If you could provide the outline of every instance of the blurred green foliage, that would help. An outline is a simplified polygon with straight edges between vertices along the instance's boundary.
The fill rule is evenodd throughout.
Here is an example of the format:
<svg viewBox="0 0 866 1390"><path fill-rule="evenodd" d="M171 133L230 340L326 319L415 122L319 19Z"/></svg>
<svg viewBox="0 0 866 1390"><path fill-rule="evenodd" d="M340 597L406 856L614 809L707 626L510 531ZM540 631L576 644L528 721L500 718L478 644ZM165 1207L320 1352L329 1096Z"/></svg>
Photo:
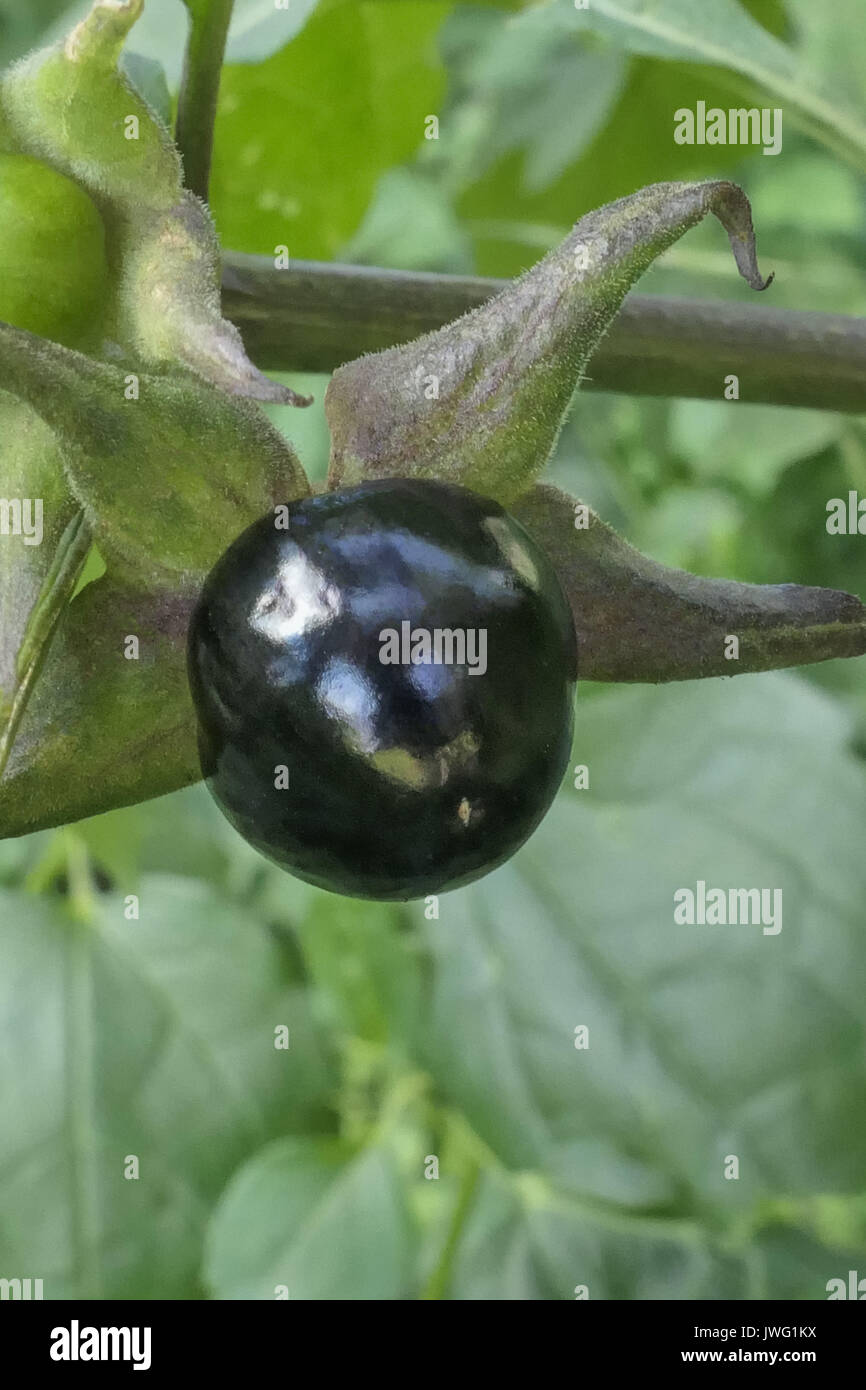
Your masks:
<svg viewBox="0 0 866 1390"><path fill-rule="evenodd" d="M655 689L580 688L574 761L590 768L589 790L565 786L548 820L510 866L439 903L439 912L342 901L293 881L245 847L199 788L67 829L0 844L0 1172L0 1274L44 1277L47 1296L272 1298L284 1286L292 1298L570 1299L585 1284L591 1298L814 1298L866 1258L866 1083L864 1079L866 688L861 662ZM762 265L776 271L774 305L866 313L863 165L857 166L866 11L853 0L833 9L795 0L714 6L713 65L692 4L658 5L680 36L661 53L598 5L576 23L563 2L527 8L435 0L319 0L289 44L272 48L266 18L249 5L221 94L212 202L224 242L236 249L441 270L517 275L588 209L657 179L725 176L742 183L753 204ZM827 535L826 501L866 486L866 428L862 419L750 404L746 378L734 402L686 402L581 394L549 472L655 558L702 573L864 590L864 538ZM785 108L784 151L674 145L673 111L700 101ZM673 893L698 882L783 889L784 929L675 926ZM743 294L716 228L700 227L660 261L640 291L726 298ZM314 478L323 478L329 443L320 404L327 378L291 379L318 399L307 413L269 406ZM0 4L0 43L7 58L24 49L64 6ZM148 0L152 38L137 46L177 77L169 49L185 20L180 0ZM767 76L799 74L799 109L775 93ZM802 114L831 92L823 124ZM123 1178L129 1154L141 1161L138 1181ZM439 140L423 138L429 114L439 116ZM739 1156L739 1180L723 1178L729 1154ZM278 1027L290 1029L289 1050L274 1047Z"/></svg>

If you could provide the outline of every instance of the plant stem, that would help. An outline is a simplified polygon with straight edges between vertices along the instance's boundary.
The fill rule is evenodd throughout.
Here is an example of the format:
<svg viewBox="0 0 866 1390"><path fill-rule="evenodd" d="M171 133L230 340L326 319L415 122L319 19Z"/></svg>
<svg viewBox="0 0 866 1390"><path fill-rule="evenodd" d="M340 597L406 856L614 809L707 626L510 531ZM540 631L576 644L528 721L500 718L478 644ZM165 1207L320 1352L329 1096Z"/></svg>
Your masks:
<svg viewBox="0 0 866 1390"><path fill-rule="evenodd" d="M866 412L866 318L784 310L724 301L703 301L631 295L594 354L583 389L722 400L727 376L738 376L740 400L854 412ZM269 258L229 252L224 259L223 308L242 332L248 352L263 370L327 372L365 353L381 351L435 329L483 303L509 283L501 280L302 261L278 271Z"/></svg>
<svg viewBox="0 0 866 1390"><path fill-rule="evenodd" d="M176 128L176 141L183 159L186 186L202 199L207 201L213 145L213 136L219 88L226 41L232 14L234 0L208 0L207 4L193 3L188 5L191 20L179 98Z"/></svg>
<svg viewBox="0 0 866 1390"><path fill-rule="evenodd" d="M481 1171L479 1164L473 1157L462 1174L457 1198L441 1254L422 1294L422 1299L426 1301L445 1299L450 1286L454 1264L461 1236L476 1193Z"/></svg>

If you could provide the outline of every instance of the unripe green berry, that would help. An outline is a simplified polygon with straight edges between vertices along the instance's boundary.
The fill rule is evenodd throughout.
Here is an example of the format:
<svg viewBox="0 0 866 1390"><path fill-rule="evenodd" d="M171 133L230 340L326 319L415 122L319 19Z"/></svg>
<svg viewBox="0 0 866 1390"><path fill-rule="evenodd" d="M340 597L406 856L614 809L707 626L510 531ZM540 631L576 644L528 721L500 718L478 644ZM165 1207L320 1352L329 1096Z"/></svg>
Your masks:
<svg viewBox="0 0 866 1390"><path fill-rule="evenodd" d="M100 341L108 293L108 267L106 258L104 225L96 205L76 183L29 156L0 154L0 320L73 348L96 346Z"/></svg>

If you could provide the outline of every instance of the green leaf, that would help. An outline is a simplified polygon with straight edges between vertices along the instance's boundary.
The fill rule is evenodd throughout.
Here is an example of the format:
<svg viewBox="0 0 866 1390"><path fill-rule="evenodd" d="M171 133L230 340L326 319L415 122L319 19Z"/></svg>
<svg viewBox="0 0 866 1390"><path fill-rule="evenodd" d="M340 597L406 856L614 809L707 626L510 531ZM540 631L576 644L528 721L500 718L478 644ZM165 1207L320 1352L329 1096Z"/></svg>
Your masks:
<svg viewBox="0 0 866 1390"><path fill-rule="evenodd" d="M444 80L433 39L452 6L452 0L354 0L318 8L290 44L261 64L225 67L222 80L212 180L212 205L223 244L273 257L277 246L287 246L292 257L333 258L358 228L381 173L409 158L424 140L425 117L439 111Z"/></svg>
<svg viewBox="0 0 866 1390"><path fill-rule="evenodd" d="M609 34L633 52L666 58L676 58L729 68L756 83L794 122L815 135L861 171L866 170L866 128L861 113L830 85L824 85L793 50L770 34L735 0L713 0L713 5L697 6L689 0L595 0L588 9L577 11L563 1L578 26Z"/></svg>
<svg viewBox="0 0 866 1390"><path fill-rule="evenodd" d="M74 923L53 904L0 890L0 1008L4 1040L0 1065L4 1110L0 1154L4 1179L0 1203L0 1265L9 1271L39 1271L46 1298L189 1298L199 1296L197 1281L205 1221L231 1171L272 1137L316 1123L333 1082L301 992L287 984L281 952L253 917L200 884L153 875L138 886L140 920L125 920L123 893L98 899L89 924ZM274 1028L289 1026L289 1050L274 1048ZM138 1159L138 1178L127 1177L130 1155Z"/></svg>
<svg viewBox="0 0 866 1390"><path fill-rule="evenodd" d="M719 1240L711 1228L685 1222L630 1218L593 1204L572 1203L535 1181L507 1186L487 1178L463 1235L450 1288L452 1300L634 1300L825 1299L827 1278L845 1272L861 1258L862 1245L849 1225L821 1244L815 1237L781 1221L757 1229L749 1246ZM827 1199L846 1211L844 1199Z"/></svg>
<svg viewBox="0 0 866 1390"><path fill-rule="evenodd" d="M770 491L783 471L793 463L819 453L838 439L846 429L845 417L830 411L793 410L744 402L708 401L678 401L673 403L671 425L671 447L688 462L698 478L744 486L753 495L763 495Z"/></svg>
<svg viewBox="0 0 866 1390"><path fill-rule="evenodd" d="M448 145L431 147L443 166L449 187L469 185L505 154L518 149L524 151L523 190L532 193L552 183L589 146L615 104L625 80L628 64L621 52L603 50L578 36L569 10L537 5L503 24L503 14L460 5L444 30L442 41L454 88L466 95L463 104L448 113Z"/></svg>
<svg viewBox="0 0 866 1390"><path fill-rule="evenodd" d="M526 156L516 147L462 191L457 210L473 237L476 274L508 278L521 274L536 255L543 254L560 241L580 210L601 206L650 182L741 177L755 208L759 208L763 256L776 251L768 236L762 186L768 172L782 163L785 170L797 154L785 145L784 161L761 157L759 150L709 145L697 146L677 145L673 139L674 112L686 106L694 110L698 100L724 108L761 105L755 86L721 68L631 56L621 94L593 138L552 184L528 190ZM708 227L686 246L665 259L652 274L658 293L720 298L730 295L730 265L713 229ZM477 157L472 124L473 88L461 86L463 53L448 60L449 85L458 103L449 124L466 133L469 150L439 144L444 178L460 180L464 160ZM813 284L816 246L812 237L801 277L788 270L778 289L790 286L790 307L802 304L803 275ZM593 117L592 88L574 90L569 129L576 132ZM572 42L595 48L600 56L623 57L621 50L594 35L575 33ZM811 204L811 192L799 204L788 194L786 205L789 223L795 207L798 224ZM521 102L520 72L515 70L515 80L502 99L507 109ZM852 313L850 299L821 307ZM789 257L790 240L777 253ZM684 259L697 265L691 276ZM713 280L702 272L710 266ZM484 155L483 135L479 155Z"/></svg>
<svg viewBox="0 0 866 1390"><path fill-rule="evenodd" d="M361 227L340 253L340 260L354 265L363 264L401 269L464 274L473 270L469 238L461 227L451 206L436 183L416 168L396 168L383 175Z"/></svg>
<svg viewBox="0 0 866 1390"><path fill-rule="evenodd" d="M208 1234L203 1278L217 1299L275 1299L280 1288L287 1288L290 1300L397 1300L406 1297L411 1253L410 1230L402 1191L392 1159L384 1148L370 1148L352 1158L337 1142L288 1139L273 1144L257 1155L235 1176L216 1210Z"/></svg>
<svg viewBox="0 0 866 1390"><path fill-rule="evenodd" d="M418 1019L417 1053L443 1095L509 1170L531 1170L562 1195L617 1212L625 1233L648 1207L675 1227L684 1218L747 1240L765 1218L761 1203L779 1196L862 1193L866 1143L862 1114L866 1093L859 1061L866 1010L861 982L866 956L861 907L866 887L861 830L866 810L865 768L847 749L851 726L833 703L793 677L773 676L750 682L708 683L663 691L622 689L579 702L573 760L589 768L589 790L564 789L542 828L512 862L474 886L442 898L437 922L412 912L432 957L429 1000ZM681 925L674 920L675 893L701 881L710 888L763 888L782 892L781 930L767 934L762 924ZM724 1178L726 1155L739 1157L739 1179ZM588 1027L587 1048L575 1047L575 1028ZM800 1296L824 1297L821 1285Z"/></svg>
<svg viewBox="0 0 866 1390"><path fill-rule="evenodd" d="M602 1209L573 1209L541 1184L511 1191L488 1178L463 1236L450 1289L451 1299L478 1301L595 1300L661 1300L743 1298L750 1296L744 1263L714 1247L707 1232L685 1223L676 1223L627 1221Z"/></svg>
<svg viewBox="0 0 866 1390"><path fill-rule="evenodd" d="M796 32L797 49L810 69L821 75L825 89L832 89L838 101L840 94L849 108L863 111L863 72L866 65L866 14L860 0L836 0L831 11L814 5L811 0L786 0L785 6L789 20Z"/></svg>
<svg viewBox="0 0 866 1390"><path fill-rule="evenodd" d="M37 43L56 16L68 10L70 0L31 0L26 6L22 6L19 0L3 0L0 4L0 68L18 59Z"/></svg>
<svg viewBox="0 0 866 1390"><path fill-rule="evenodd" d="M786 584L760 586L722 579L703 578L661 565L633 549L588 509L556 489L539 485L515 504L514 514L552 559L572 607L577 635L579 673L584 679L656 682L755 672L866 653L866 609L857 597L840 591ZM730 636L738 638L738 655L726 655Z"/></svg>
<svg viewBox="0 0 866 1390"><path fill-rule="evenodd" d="M297 0L278 10L272 0L235 0L226 51L226 60L231 63L256 63L264 61L293 39L302 30L320 0ZM184 0L191 7L201 4L201 0Z"/></svg>
<svg viewBox="0 0 866 1390"><path fill-rule="evenodd" d="M598 341L618 311L627 290L658 255L711 211L725 226L740 273L755 290L767 287L758 270L749 204L741 190L728 182L655 185L583 217L560 246L503 292L455 322L401 347L358 359L338 369L329 386L325 404L332 435L330 486L348 486L370 477L421 476L449 480L496 497L506 505L530 485L550 456L575 388Z"/></svg>

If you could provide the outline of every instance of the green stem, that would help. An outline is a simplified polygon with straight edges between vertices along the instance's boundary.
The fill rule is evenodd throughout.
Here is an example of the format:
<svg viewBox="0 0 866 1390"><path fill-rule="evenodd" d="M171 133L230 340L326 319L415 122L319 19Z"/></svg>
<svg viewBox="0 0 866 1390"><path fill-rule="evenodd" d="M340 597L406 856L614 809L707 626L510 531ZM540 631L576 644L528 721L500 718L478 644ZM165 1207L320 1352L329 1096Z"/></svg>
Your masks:
<svg viewBox="0 0 866 1390"><path fill-rule="evenodd" d="M472 1157L461 1177L457 1198L443 1247L436 1265L421 1296L422 1300L441 1300L446 1298L452 1280L454 1265L462 1234L477 1191L481 1173L480 1163Z"/></svg>
<svg viewBox="0 0 866 1390"><path fill-rule="evenodd" d="M781 310L761 305L630 295L593 355L582 389L722 400L727 376L738 376L741 400L860 413L866 410L866 319L842 315ZM248 352L263 370L329 372L346 361L405 342L442 326L499 293L508 281L303 261L279 271L268 258L229 252L223 260L223 311L241 329Z"/></svg>
<svg viewBox="0 0 866 1390"><path fill-rule="evenodd" d="M183 159L186 186L205 201L208 196L214 129L221 73L228 31L232 15L233 0L200 0L188 4L191 20L179 99L176 128L176 141Z"/></svg>

